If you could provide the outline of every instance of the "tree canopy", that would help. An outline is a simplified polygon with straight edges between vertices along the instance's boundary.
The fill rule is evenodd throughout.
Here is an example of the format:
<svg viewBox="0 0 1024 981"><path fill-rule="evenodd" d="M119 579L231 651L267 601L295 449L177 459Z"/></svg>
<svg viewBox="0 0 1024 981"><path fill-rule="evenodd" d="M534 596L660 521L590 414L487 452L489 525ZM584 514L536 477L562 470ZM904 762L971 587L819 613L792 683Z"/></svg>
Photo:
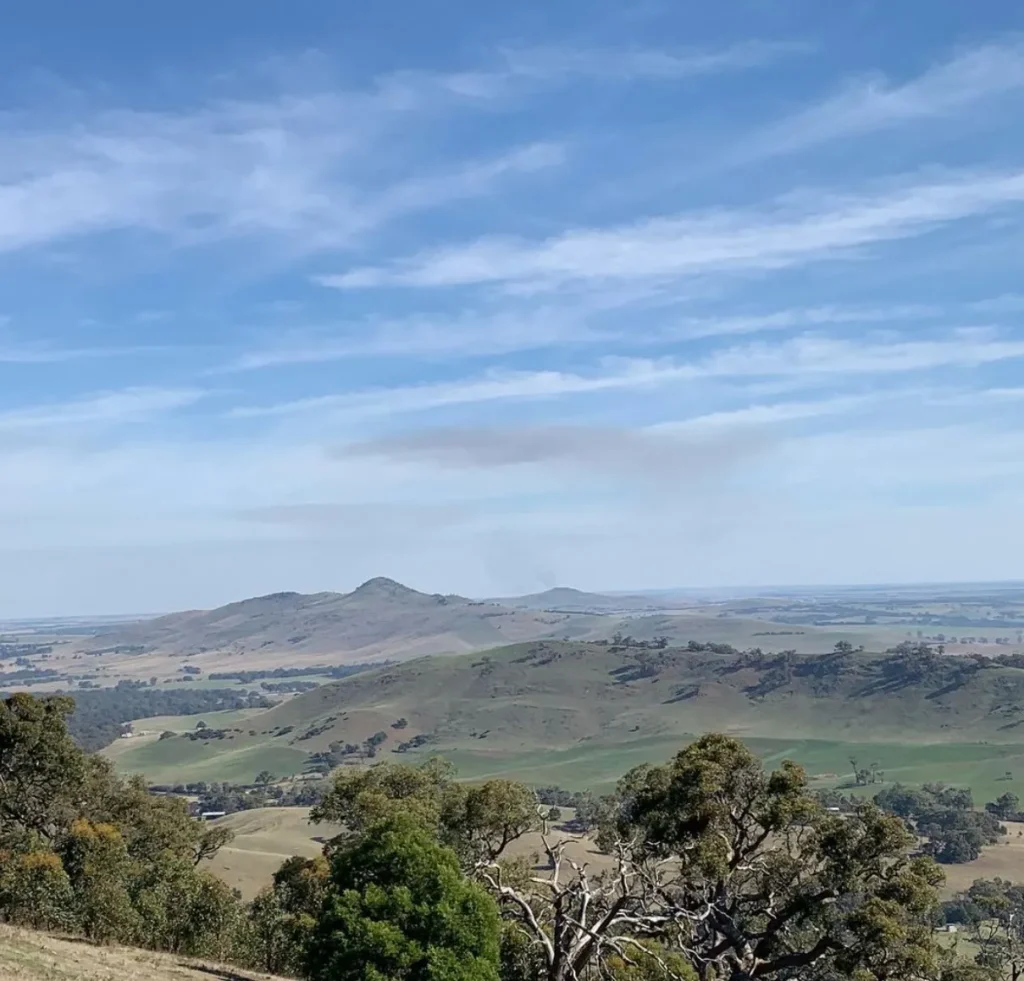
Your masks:
<svg viewBox="0 0 1024 981"><path fill-rule="evenodd" d="M308 976L317 981L498 981L500 924L497 906L485 890L462 875L456 853L444 846L415 818L392 816L372 824L363 838L336 851L331 862L330 891L307 952Z"/></svg>

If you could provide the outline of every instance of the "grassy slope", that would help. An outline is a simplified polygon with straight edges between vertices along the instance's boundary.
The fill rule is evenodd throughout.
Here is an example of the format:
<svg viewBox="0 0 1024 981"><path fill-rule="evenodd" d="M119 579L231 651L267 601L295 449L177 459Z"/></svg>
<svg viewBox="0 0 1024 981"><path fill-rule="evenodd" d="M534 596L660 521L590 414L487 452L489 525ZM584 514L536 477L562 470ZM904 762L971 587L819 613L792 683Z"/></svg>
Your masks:
<svg viewBox="0 0 1024 981"><path fill-rule="evenodd" d="M270 976L196 962L181 957L122 947L97 947L84 942L56 938L40 933L0 925L0 977L6 981L209 981L213 978L240 980L266 978Z"/></svg>
<svg viewBox="0 0 1024 981"><path fill-rule="evenodd" d="M887 656L863 654L837 661L798 656L787 669L767 657L756 663L707 653L620 651L590 643L547 642L517 645L478 655L427 658L353 677L301 695L245 721L231 740L203 743L177 739L120 750L118 764L162 782L177 779L249 779L264 767L279 775L300 771L303 757L336 741L359 742L380 729L390 734L383 751L420 732L432 735L431 751L451 756L467 776L501 773L573 787L606 785L633 764L667 757L694 734L710 730L734 731L773 760L789 754L804 763L822 784L844 781L852 754L863 766L875 762L892 777L911 782L937 778L972 784L981 799L1015 786L1000 779L1006 771L1024 774L1024 671L996 666L981 669L965 659L941 658L915 675ZM401 716L410 724L399 733L389 726ZM324 729L311 738L301 738L312 727Z"/></svg>
<svg viewBox="0 0 1024 981"><path fill-rule="evenodd" d="M245 899L251 899L259 889L271 882L273 874L285 859L293 855L313 857L321 853L323 840L339 833L341 828L328 824L315 826L308 822L309 808L275 807L239 812L218 820L215 825L229 827L236 835L230 845L221 849L215 857L207 862L206 866L230 885L239 890Z"/></svg>

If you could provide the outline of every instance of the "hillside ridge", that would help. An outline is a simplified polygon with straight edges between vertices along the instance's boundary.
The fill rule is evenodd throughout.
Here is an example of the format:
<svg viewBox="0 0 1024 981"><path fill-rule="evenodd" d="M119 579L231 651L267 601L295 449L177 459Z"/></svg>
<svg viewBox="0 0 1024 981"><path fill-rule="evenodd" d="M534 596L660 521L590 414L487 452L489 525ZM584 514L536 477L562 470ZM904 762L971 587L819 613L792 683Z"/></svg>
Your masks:
<svg viewBox="0 0 1024 981"><path fill-rule="evenodd" d="M622 771L622 758L644 760L707 731L727 732L746 739L832 744L987 747L956 750L963 758L1024 755L1024 666L979 658L943 655L912 647L884 653L857 651L850 645L821 654L737 650L726 644L694 642L680 647L662 646L662 641L622 644L541 640L471 654L427 657L386 666L321 686L254 716L218 745L237 767L256 771L273 761L274 772L300 772L316 762L358 762L361 745L376 736L382 753L439 754L453 758L468 774L503 772L546 774L555 770L568 786L596 780L571 761L604 758L601 772ZM153 776L179 770L206 779L220 779L216 754L184 737L143 746L117 758L120 764ZM828 765L846 771L846 752L836 747Z"/></svg>
<svg viewBox="0 0 1024 981"><path fill-rule="evenodd" d="M237 601L211 610L192 610L119 626L97 635L97 645L133 647L191 657L220 651L229 655L331 655L336 662L417 657L429 654L462 652L545 637L590 635L598 626L595 616L520 609L459 596L423 593L386 577L371 578L349 593L327 592L311 593L279 592Z"/></svg>

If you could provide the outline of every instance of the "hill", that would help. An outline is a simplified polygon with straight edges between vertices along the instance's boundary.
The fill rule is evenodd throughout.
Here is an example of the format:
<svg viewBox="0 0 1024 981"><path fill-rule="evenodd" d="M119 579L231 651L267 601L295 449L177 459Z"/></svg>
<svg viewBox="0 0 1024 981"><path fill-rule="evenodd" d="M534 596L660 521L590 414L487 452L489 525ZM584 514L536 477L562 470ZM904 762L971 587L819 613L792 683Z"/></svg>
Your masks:
<svg viewBox="0 0 1024 981"><path fill-rule="evenodd" d="M221 740L164 739L121 752L118 764L162 782L178 779L251 779L264 765L278 775L301 771L310 754L385 733L381 754L403 748L410 758L433 751L450 757L467 777L500 773L573 788L603 785L634 764L666 757L694 734L712 730L737 733L767 757L795 756L823 783L841 783L850 771L850 756L876 763L889 777L908 781L934 779L973 781L986 794L1017 767L1024 774L1024 669L979 659L909 654L742 654L720 645L655 649L580 642L533 642L474 655L425 658L368 672L315 689L251 718Z"/></svg>
<svg viewBox="0 0 1024 981"><path fill-rule="evenodd" d="M0 925L0 977L6 981L210 981L217 978L226 981L271 981L270 976L191 960L183 957L118 946L95 946L79 940L64 939L6 925Z"/></svg>
<svg viewBox="0 0 1024 981"><path fill-rule="evenodd" d="M510 607L539 610L578 612L621 613L655 611L682 608L691 604L642 595L608 595L581 591L570 587L557 587L539 593L495 600L494 602Z"/></svg>
<svg viewBox="0 0 1024 981"><path fill-rule="evenodd" d="M588 636L596 627L595 618L517 609L458 596L422 593L389 579L379 578L367 581L351 593L278 593L233 603L213 610L176 613L108 630L99 637L104 648L144 648L178 656L220 652L234 655L247 654L331 655L338 661L414 657L434 653L467 651L536 638Z"/></svg>

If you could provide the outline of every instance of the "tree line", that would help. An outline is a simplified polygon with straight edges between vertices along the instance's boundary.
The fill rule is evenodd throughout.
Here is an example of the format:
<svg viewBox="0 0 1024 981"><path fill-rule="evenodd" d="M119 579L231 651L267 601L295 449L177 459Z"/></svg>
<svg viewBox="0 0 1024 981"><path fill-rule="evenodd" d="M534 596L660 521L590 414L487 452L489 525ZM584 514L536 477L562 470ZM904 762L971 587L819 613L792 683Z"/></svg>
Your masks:
<svg viewBox="0 0 1024 981"><path fill-rule="evenodd" d="M287 668L240 670L213 672L208 675L208 680L236 680L244 684L267 679L279 679L299 677L312 675L329 677L333 679L340 679L369 670L394 664L395 662L386 660L346 665L326 665L320 666L312 665Z"/></svg>
<svg viewBox="0 0 1024 981"><path fill-rule="evenodd" d="M125 722L167 715L195 715L223 710L249 708L270 708L276 703L262 694L230 689L166 689L121 682L115 687L75 692L72 712L67 723L71 735L84 750L93 751L103 748L119 736Z"/></svg>
<svg viewBox="0 0 1024 981"><path fill-rule="evenodd" d="M0 916L10 922L222 960L317 981L790 981L976 981L998 977L989 964L961 964L935 940L934 926L944 916L936 893L943 873L930 857L913 854L917 838L904 821L870 803L856 803L847 814L832 813L810 792L803 769L788 761L771 773L735 738L709 734L683 749L667 765L635 767L601 803L596 843L586 838L575 852L562 832L554 833L533 790L501 778L470 785L458 781L452 767L437 758L415 766L390 761L339 773L312 813L344 828L317 859L289 858L255 900L247 905L201 866L230 837L221 828L189 819L183 801L149 794L140 780L121 780L104 760L84 754L67 733L70 699L17 694L0 703ZM512 845L536 831L535 857Z"/></svg>

